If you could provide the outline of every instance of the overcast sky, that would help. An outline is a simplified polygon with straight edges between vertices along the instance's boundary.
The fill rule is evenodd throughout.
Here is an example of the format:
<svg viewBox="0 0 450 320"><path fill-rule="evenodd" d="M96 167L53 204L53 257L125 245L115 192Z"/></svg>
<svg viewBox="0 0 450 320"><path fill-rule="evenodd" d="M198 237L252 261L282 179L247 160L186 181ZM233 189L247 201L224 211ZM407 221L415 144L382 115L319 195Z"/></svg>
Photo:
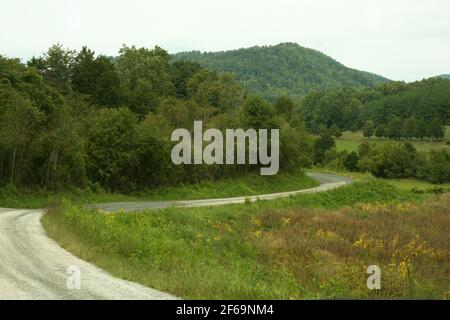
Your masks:
<svg viewBox="0 0 450 320"><path fill-rule="evenodd" d="M284 42L296 42L303 46L319 50L350 67L377 73L394 80L412 81L444 73L450 73L450 0L275 0L126 0L0 0L0 54L27 59L33 55L39 55L52 44L59 42L68 47L78 49L84 44L99 53L115 55L122 44L152 47L157 44L172 53L187 50L216 51L259 45L269 45Z"/></svg>

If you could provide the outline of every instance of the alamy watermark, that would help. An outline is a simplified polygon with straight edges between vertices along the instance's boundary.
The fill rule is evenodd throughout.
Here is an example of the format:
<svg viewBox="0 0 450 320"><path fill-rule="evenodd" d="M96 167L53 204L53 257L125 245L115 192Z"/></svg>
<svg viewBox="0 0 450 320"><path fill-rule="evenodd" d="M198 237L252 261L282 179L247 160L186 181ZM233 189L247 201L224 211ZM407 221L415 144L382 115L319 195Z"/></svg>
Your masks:
<svg viewBox="0 0 450 320"><path fill-rule="evenodd" d="M377 290L381 289L381 269L379 266L375 265L369 265L367 269L366 273L371 275L367 278L366 286L367 285L368 290Z"/></svg>
<svg viewBox="0 0 450 320"><path fill-rule="evenodd" d="M216 164L250 164L254 165L259 164L265 166L260 169L260 175L276 175L279 169L279 129L270 129L270 149L268 143L268 129L249 129L245 131L242 129L226 129L224 138L222 131L212 128L203 132L203 126L202 121L194 121L193 139L188 129L177 129L172 132L171 141L181 141L173 147L171 154L171 159L174 164L205 164L209 165ZM210 142L210 143L203 148L203 142ZM245 151L248 144L248 152Z"/></svg>
<svg viewBox="0 0 450 320"><path fill-rule="evenodd" d="M81 269L79 266L75 265L69 265L66 270L66 274L68 275L66 283L66 287L70 290L80 290L81 288Z"/></svg>

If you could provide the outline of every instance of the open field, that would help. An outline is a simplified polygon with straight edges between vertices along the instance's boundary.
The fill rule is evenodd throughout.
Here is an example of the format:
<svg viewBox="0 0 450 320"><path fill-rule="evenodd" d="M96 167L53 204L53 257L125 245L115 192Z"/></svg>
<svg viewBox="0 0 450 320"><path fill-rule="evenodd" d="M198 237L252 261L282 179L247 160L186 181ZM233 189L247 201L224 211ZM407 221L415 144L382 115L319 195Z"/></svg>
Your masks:
<svg viewBox="0 0 450 320"><path fill-rule="evenodd" d="M402 190L411 190L424 191L437 190L450 191L450 183L442 184L435 184L423 181L420 181L416 179L390 179L385 181L393 185Z"/></svg>
<svg viewBox="0 0 450 320"><path fill-rule="evenodd" d="M297 172L283 173L272 176L262 176L257 173L252 174L248 173L238 178L222 179L218 181L203 181L197 184L185 185L174 187L162 187L150 190L145 190L141 192L127 195L114 193L109 193L104 191L94 192L90 192L86 190L78 190L62 192L42 192L34 190L27 190L11 188L6 188L0 189L0 207L19 208L43 208L52 203L62 198L70 199L73 202L82 204L87 203L126 201L161 200L190 200L210 198L217 198L239 196L247 196L270 193L298 190L317 186L318 182L306 176L302 170Z"/></svg>
<svg viewBox="0 0 450 320"><path fill-rule="evenodd" d="M353 132L347 131L343 132L342 136L336 139L336 146L338 151L346 150L350 152L353 151L357 151L359 145L364 141L376 143L382 143L388 141L393 141L388 139L381 139L374 137L368 138L370 139L364 137L361 131ZM435 142L428 140L420 141L422 140L412 140L410 141L414 146L417 150L426 151L433 149L436 149L448 147L446 141L450 139L450 126L447 125L444 140L439 142Z"/></svg>
<svg viewBox="0 0 450 320"><path fill-rule="evenodd" d="M415 298L446 298L449 290L449 248L450 198L448 193L422 204L423 196L399 190L380 180L369 180L326 193L302 195L268 202L262 201L251 204L224 206L212 208L166 209L160 211L129 214L124 213L110 214L99 211L87 210L66 201L61 207L54 207L43 217L43 223L49 235L57 240L62 246L81 258L94 263L117 277L138 282L153 288L171 293L184 298L242 299L271 298L283 299L357 297L362 298L400 297ZM377 264L382 268L382 291L370 291L365 287L366 265Z"/></svg>
<svg viewBox="0 0 450 320"><path fill-rule="evenodd" d="M401 190L406 191L421 191L425 193L436 193L436 191L449 192L450 190L450 183L438 184L432 183L411 178L409 179L380 179L391 185L392 185ZM355 172L351 172L344 170L328 170L325 168L314 168L313 171L316 172L320 172L332 174L337 174L348 177L357 182L367 182L375 177L369 173Z"/></svg>

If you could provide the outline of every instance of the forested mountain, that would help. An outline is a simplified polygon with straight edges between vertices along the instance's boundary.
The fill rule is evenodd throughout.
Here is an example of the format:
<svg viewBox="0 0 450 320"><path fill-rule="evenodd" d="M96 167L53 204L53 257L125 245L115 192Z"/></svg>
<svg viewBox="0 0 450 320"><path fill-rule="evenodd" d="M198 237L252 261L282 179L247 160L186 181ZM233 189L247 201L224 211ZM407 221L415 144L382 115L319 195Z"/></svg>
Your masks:
<svg viewBox="0 0 450 320"><path fill-rule="evenodd" d="M440 74L442 75L438 75L437 78L450 79L450 74Z"/></svg>
<svg viewBox="0 0 450 320"><path fill-rule="evenodd" d="M348 68L340 63L320 52L312 49L302 47L294 43L284 43L273 46L260 46L229 51L203 53L198 51L184 52L171 55L174 61L186 60L195 62L206 68L219 72L233 72L246 90L257 93L273 101L277 96L285 95L295 98L313 91L329 89L345 86L360 87L370 87L388 80L383 77L373 74Z"/></svg>

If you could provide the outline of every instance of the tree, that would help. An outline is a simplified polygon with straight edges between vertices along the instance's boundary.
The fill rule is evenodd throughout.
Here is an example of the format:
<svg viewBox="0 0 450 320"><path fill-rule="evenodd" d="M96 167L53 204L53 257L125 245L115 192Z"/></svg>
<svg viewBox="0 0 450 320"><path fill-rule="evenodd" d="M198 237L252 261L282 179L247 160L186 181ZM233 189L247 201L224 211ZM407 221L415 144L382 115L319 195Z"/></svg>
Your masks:
<svg viewBox="0 0 450 320"><path fill-rule="evenodd" d="M295 106L293 102L289 97L285 96L281 96L276 100L275 105L275 110L277 114L282 115L283 115L288 119L292 116L292 112Z"/></svg>
<svg viewBox="0 0 450 320"><path fill-rule="evenodd" d="M344 161L344 166L347 170L352 171L357 171L358 169L358 164L359 158L358 154L354 151L352 151L352 152L348 154Z"/></svg>
<svg viewBox="0 0 450 320"><path fill-rule="evenodd" d="M169 139L172 131L171 126L167 123L165 119L158 115L149 114L137 127L137 139L135 148L137 165L133 167L134 170L132 174L135 182L139 188L145 188L178 182L179 180L183 181L183 168L178 168L181 172L174 170L170 157L166 156L171 152L172 145Z"/></svg>
<svg viewBox="0 0 450 320"><path fill-rule="evenodd" d="M280 128L280 162L282 170L297 170L302 167L308 166L312 164L312 140L304 128L302 127L293 128L288 123L284 123Z"/></svg>
<svg viewBox="0 0 450 320"><path fill-rule="evenodd" d="M183 99L170 98L163 100L156 110L156 114L161 116L174 128L185 128L190 129L193 125L193 121L197 119L194 117L192 117L194 112L194 106L195 102L191 101L187 101ZM146 121L149 123L155 123L153 122Z"/></svg>
<svg viewBox="0 0 450 320"><path fill-rule="evenodd" d="M429 181L433 183L446 183L450 181L450 152L445 149L440 150L430 150L429 158L425 166L426 176L425 178Z"/></svg>
<svg viewBox="0 0 450 320"><path fill-rule="evenodd" d="M374 175L378 177L389 178L403 178L414 177L416 173L418 165L418 158L419 158L415 149L409 142L401 144L395 143L386 143L373 146L370 151L363 156L360 154L360 159L359 164L361 168L369 171Z"/></svg>
<svg viewBox="0 0 450 320"><path fill-rule="evenodd" d="M387 129L387 135L389 138L397 140L401 138L402 129L403 125L403 121L398 117L394 117L388 124Z"/></svg>
<svg viewBox="0 0 450 320"><path fill-rule="evenodd" d="M331 135L335 137L341 137L342 135L342 133L339 127L335 124L333 124L330 128L329 130Z"/></svg>
<svg viewBox="0 0 450 320"><path fill-rule="evenodd" d="M173 86L170 76L170 56L166 51L156 46L155 48L151 50L144 48L128 47L124 45L120 50L116 65L122 87L123 102L133 111L143 117L151 111L155 110L162 98L169 96L173 93Z"/></svg>
<svg viewBox="0 0 450 320"><path fill-rule="evenodd" d="M35 166L32 171L40 178L40 183L45 190L56 190L66 188L81 187L85 187L87 183L86 167L85 163L84 142L79 131L77 129L80 124L79 120L73 117L70 106L65 104L58 108L46 125L45 131L41 127L41 133L35 146L36 152L34 160Z"/></svg>
<svg viewBox="0 0 450 320"><path fill-rule="evenodd" d="M444 136L445 132L445 130L440 119L436 118L434 118L431 122L429 128L429 133L430 137L436 140L442 140Z"/></svg>
<svg viewBox="0 0 450 320"><path fill-rule="evenodd" d="M206 106L211 106L216 108L218 112L232 111L238 107L242 102L243 95L242 94L242 90L235 80L233 75L229 73L218 74L205 69L203 69L194 75L187 83L187 90L189 97L199 104Z"/></svg>
<svg viewBox="0 0 450 320"><path fill-rule="evenodd" d="M0 104L2 107L0 110L0 143L6 147L10 157L10 168L9 183L14 184L19 179L25 175L25 172L21 171L20 164L24 165L24 161L18 162L23 158L24 153L28 150L38 131L37 129L40 123L43 119L43 113L26 97L13 88L8 84L0 84ZM25 157L25 161L30 160L29 157Z"/></svg>
<svg viewBox="0 0 450 320"><path fill-rule="evenodd" d="M64 49L62 45L58 43L50 47L46 53L41 57L37 58L33 57L28 63L29 67L34 67L43 75L47 82L58 89L64 94L69 94L71 91L71 73L74 60L75 51L67 49Z"/></svg>
<svg viewBox="0 0 450 320"><path fill-rule="evenodd" d="M111 190L130 190L134 189L135 178L132 173L134 172L137 161L136 157L137 125L138 123L136 115L131 112L128 108L123 107L116 109L102 109L97 111L89 120L89 126L86 133L88 140L86 147L86 159L89 178L94 182L98 182L103 186Z"/></svg>
<svg viewBox="0 0 450 320"><path fill-rule="evenodd" d="M189 97L187 89L187 85L189 80L197 73L202 69L200 65L196 63L188 61L175 61L171 66L170 73L172 81L174 85L175 97L187 99Z"/></svg>
<svg viewBox="0 0 450 320"><path fill-rule="evenodd" d="M245 100L244 105L242 110L243 116L243 121L246 127L256 129L273 129L277 127L277 125L274 119L275 111L271 105L261 98L257 96L250 96Z"/></svg>
<svg viewBox="0 0 450 320"><path fill-rule="evenodd" d="M358 147L358 153L360 158L362 158L366 156L370 153L372 149L371 144L367 143L369 142L363 141Z"/></svg>
<svg viewBox="0 0 450 320"><path fill-rule="evenodd" d="M120 82L119 77L113 65L106 56L95 57L95 52L90 50L86 47L83 47L76 57L72 70L72 86L74 91L91 96L90 97L93 104L107 106L116 106L119 104Z"/></svg>
<svg viewBox="0 0 450 320"><path fill-rule="evenodd" d="M415 137L421 139L421 141L424 137L428 136L428 125L423 119L419 119L417 122L416 129Z"/></svg>
<svg viewBox="0 0 450 320"><path fill-rule="evenodd" d="M366 121L362 129L364 137L369 138L374 134L374 130L375 126L373 121L369 120L367 121Z"/></svg>
<svg viewBox="0 0 450 320"><path fill-rule="evenodd" d="M383 124L379 124L376 129L375 132L375 136L378 138L380 138L384 137L386 133L385 132L385 126Z"/></svg>
<svg viewBox="0 0 450 320"><path fill-rule="evenodd" d="M402 131L402 136L408 139L410 139L416 136L417 128L417 120L413 117L411 117L407 119L406 120L403 124Z"/></svg>
<svg viewBox="0 0 450 320"><path fill-rule="evenodd" d="M343 123L344 127L341 129L347 129L348 130L355 131L359 128L360 124L358 120L360 114L363 107L363 105L361 101L358 97L354 96L352 96L350 101L344 108L342 112L343 112L342 119L343 117Z"/></svg>
<svg viewBox="0 0 450 320"><path fill-rule="evenodd" d="M321 133L319 137L314 140L314 163L321 164L323 164L325 157L325 155L326 151L331 149L335 147L335 142L333 138L329 132L325 131Z"/></svg>

